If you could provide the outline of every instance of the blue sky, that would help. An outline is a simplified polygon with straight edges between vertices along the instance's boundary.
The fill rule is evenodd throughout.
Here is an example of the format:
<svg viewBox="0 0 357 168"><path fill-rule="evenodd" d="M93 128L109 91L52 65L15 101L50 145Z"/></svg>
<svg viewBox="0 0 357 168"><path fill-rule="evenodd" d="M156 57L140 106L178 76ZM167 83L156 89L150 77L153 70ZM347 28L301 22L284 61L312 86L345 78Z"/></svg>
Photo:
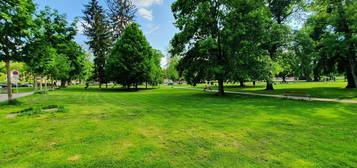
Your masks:
<svg viewBox="0 0 357 168"><path fill-rule="evenodd" d="M135 22L139 24L141 28L148 40L154 48L158 49L165 53L169 44L169 42L173 36L177 31L173 24L174 20L171 10L171 5L174 0L132 0L135 5L137 6L138 12L136 13ZM84 9L84 4L88 4L89 0L33 0L38 5L38 9L44 9L45 6L49 6L54 9L56 9L61 13L66 13L68 21L72 21L75 17L82 16L82 12ZM86 42L86 37L79 32L76 38L76 40L80 45L84 45L85 40ZM105 0L97 0L104 6L105 6Z"/></svg>

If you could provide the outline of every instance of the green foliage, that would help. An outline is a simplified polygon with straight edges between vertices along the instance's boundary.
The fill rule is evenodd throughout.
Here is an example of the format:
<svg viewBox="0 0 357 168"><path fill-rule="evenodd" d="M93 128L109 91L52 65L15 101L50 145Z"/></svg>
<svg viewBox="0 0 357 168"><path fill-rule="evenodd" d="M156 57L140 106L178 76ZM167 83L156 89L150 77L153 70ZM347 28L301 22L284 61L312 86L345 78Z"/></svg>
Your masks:
<svg viewBox="0 0 357 168"><path fill-rule="evenodd" d="M159 84L163 83L163 71L161 67L161 58L165 56L161 53L161 51L154 49L151 50L152 54L150 62L149 81L150 84L155 86Z"/></svg>
<svg viewBox="0 0 357 168"><path fill-rule="evenodd" d="M133 20L136 12L136 8L133 4L131 0L106 0L108 7L108 16L110 24L109 25L112 33L111 37L114 42L117 41L121 34L124 30Z"/></svg>
<svg viewBox="0 0 357 168"><path fill-rule="evenodd" d="M269 12L266 7L264 1L235 0L233 1L212 1L206 0L197 2L193 1L179 0L172 4L172 8L176 21L175 26L181 30L175 35L171 42L172 48L170 53L182 57L179 62L178 69L188 82L193 85L206 80L218 80L220 86L220 94L223 94L223 81L231 80L233 81L249 79L261 79L265 78L270 70L268 66L270 61L268 56L267 40L272 33L268 30L271 23L269 16Z"/></svg>
<svg viewBox="0 0 357 168"><path fill-rule="evenodd" d="M230 9L225 17L223 24L223 49L229 57L229 62L230 76L230 81L242 81L250 79L253 80L264 80L270 71L269 67L270 59L268 56L268 52L264 47L264 43L268 40L269 36L268 30L270 23L269 13L262 1L250 1L241 0L237 1L234 1L228 6Z"/></svg>
<svg viewBox="0 0 357 168"><path fill-rule="evenodd" d="M150 78L152 71L152 64L157 65L157 60L162 55L155 53L153 53L151 47L147 41L144 35L137 24L133 23L126 28L114 47L110 55L106 66L107 74L110 80L114 81L119 84L121 84L126 87L130 88L131 85L136 85L140 84L144 82L150 82Z"/></svg>
<svg viewBox="0 0 357 168"><path fill-rule="evenodd" d="M23 60L25 55L21 52L28 42L28 38L31 34L30 28L33 26L32 19L32 15L35 10L35 7L32 0L2 0L0 3L0 61L19 61Z"/></svg>
<svg viewBox="0 0 357 168"><path fill-rule="evenodd" d="M105 15L105 12L102 6L100 6L97 0L90 0L86 6L85 4L84 16L82 17L83 21L84 35L86 35L88 39L87 43L94 56L94 70L95 80L102 84L106 82L105 71L104 66L105 68L106 58L109 53L112 42L111 39L111 35L109 23Z"/></svg>
<svg viewBox="0 0 357 168"><path fill-rule="evenodd" d="M313 74L314 62L315 62L317 58L316 45L315 41L310 37L308 32L305 32L307 31L303 29L295 33L294 43L293 44L293 48L297 58L297 60L296 64L297 68L296 75L298 75L304 77L307 81L311 81L311 75Z"/></svg>
<svg viewBox="0 0 357 168"><path fill-rule="evenodd" d="M56 10L52 10L47 6L46 9L38 13L34 21L37 25L34 29L34 34L29 45L27 46L26 50L29 57L26 62L31 72L37 75L47 76L52 79L66 81L80 79L82 71L84 71L86 58L84 50L75 42L73 40L76 33L76 20L70 24L67 22L65 16L60 14Z"/></svg>
<svg viewBox="0 0 357 168"><path fill-rule="evenodd" d="M341 1L325 0L317 0L312 5L311 9L316 13L308 19L308 23L304 26L312 28L311 37L316 41L319 58L319 65L324 68L325 73L345 72L348 80L348 88L357 88L357 69L356 44L357 40L355 35L357 31L356 26L357 16L355 10L357 6L357 2L352 0Z"/></svg>
<svg viewBox="0 0 357 168"><path fill-rule="evenodd" d="M165 70L165 78L168 79L169 79L175 82L176 81L180 80L179 72L177 70L180 59L179 57L175 56L168 58L168 64L166 69Z"/></svg>

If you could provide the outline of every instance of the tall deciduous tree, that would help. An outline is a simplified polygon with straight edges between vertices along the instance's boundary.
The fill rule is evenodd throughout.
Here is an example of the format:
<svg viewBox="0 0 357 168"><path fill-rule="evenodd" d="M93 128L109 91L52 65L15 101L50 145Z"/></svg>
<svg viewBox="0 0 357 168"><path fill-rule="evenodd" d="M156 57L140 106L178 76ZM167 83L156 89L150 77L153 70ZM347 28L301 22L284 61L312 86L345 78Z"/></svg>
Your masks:
<svg viewBox="0 0 357 168"><path fill-rule="evenodd" d="M279 58L278 54L282 51L282 47L287 44L287 39L289 39L285 36L289 34L289 29L287 25L286 24L287 19L298 9L299 9L297 4L301 3L303 1L299 0L267 0L267 6L268 6L271 13L272 19L273 21L270 27L270 38L271 39L267 40L266 47L268 49L271 61L276 62L278 62L277 58ZM274 77L274 73L272 70L266 80L267 81L266 90L274 90L272 77L273 78ZM274 69L273 65L275 64L271 63L271 69Z"/></svg>
<svg viewBox="0 0 357 168"><path fill-rule="evenodd" d="M268 38L269 33L268 28L271 22L269 18L269 13L265 5L263 0L250 1L248 0L236 0L227 2L226 9L227 9L223 24L223 48L226 53L230 63L226 65L230 65L231 72L230 79L232 81L239 81L243 87L244 81L249 79L254 80L263 80L267 76L269 59L267 50L265 49L263 45Z"/></svg>
<svg viewBox="0 0 357 168"><path fill-rule="evenodd" d="M100 6L97 0L90 0L90 2L85 6L85 10L83 11L84 15L82 18L83 20L84 34L88 37L89 41L87 43L95 58L94 60L95 72L95 77L99 84L100 89L101 85L106 82L105 71L106 58L110 47L112 42L111 41L111 36L108 19L106 19L105 12L102 6Z"/></svg>
<svg viewBox="0 0 357 168"><path fill-rule="evenodd" d="M106 67L109 79L128 88L128 89L132 86L136 87L140 84L144 82L149 82L151 69L152 54L152 50L142 31L140 30L138 25L132 22L124 31L114 47L108 59Z"/></svg>
<svg viewBox="0 0 357 168"><path fill-rule="evenodd" d="M136 11L136 7L133 4L131 0L107 0L108 10L109 8L108 15L110 23L110 27L112 34L112 39L115 43L123 31L126 27L128 25L132 22L135 16Z"/></svg>
<svg viewBox="0 0 357 168"><path fill-rule="evenodd" d="M22 52L24 48L28 42L27 38L30 34L30 28L32 24L32 15L35 10L32 0L1 0L0 3L0 61L4 61L6 63L7 79L8 98L9 102L12 100L12 88L10 66L10 61L21 61L24 56Z"/></svg>
<svg viewBox="0 0 357 168"><path fill-rule="evenodd" d="M357 40L356 36L357 30L357 13L356 15L357 2L354 0L342 0L338 1L334 0L316 0L313 9L316 14L315 17L325 21L325 23L320 25L316 22L315 26L320 34L320 47L331 51L331 49L336 48L335 52L326 53L321 57L322 61L324 61L324 58L334 58L332 59L325 59L325 61L330 62L332 61L336 63L343 61L343 64L345 68L348 81L348 88L357 88L357 58L356 54ZM328 55L332 55L333 53L333 57L325 57ZM331 47L337 45L339 47ZM322 49L320 53L324 51Z"/></svg>
<svg viewBox="0 0 357 168"><path fill-rule="evenodd" d="M307 31L303 29L295 33L295 37L294 39L293 46L297 59L296 65L297 67L297 74L303 77L308 81L312 81L311 75L313 74L314 66L314 61L316 58L317 52L315 52L315 47L316 45L314 40L310 37L308 32L305 32Z"/></svg>
<svg viewBox="0 0 357 168"><path fill-rule="evenodd" d="M170 52L174 55L182 56L178 68L185 77L187 82L194 85L204 80L218 80L219 86L219 94L224 95L224 83L228 78L230 70L228 55L224 52L222 40L226 37L222 37L222 24L224 19L225 1L217 0L204 0L200 1L188 0L178 0L172 4L172 10L176 20L175 25L181 31L175 35L171 42L172 48Z"/></svg>
<svg viewBox="0 0 357 168"><path fill-rule="evenodd" d="M66 21L65 15L60 15L57 10L52 10L47 6L46 9L37 13L34 21L35 25L33 36L31 37L29 45L27 45L26 50L28 57L26 61L30 68L33 73L37 75L46 76L46 78L50 78L58 80L62 80L62 84L64 84L70 80L78 74L81 68L78 62L79 55L84 55L83 51L73 40L76 33L76 20L70 24ZM65 68L61 72L58 62L60 62L68 64L69 70ZM60 75L58 74L56 68L59 69L58 71L63 73ZM57 57L65 57L61 59ZM63 65L61 66L65 67L68 65ZM53 74L54 71L57 74Z"/></svg>

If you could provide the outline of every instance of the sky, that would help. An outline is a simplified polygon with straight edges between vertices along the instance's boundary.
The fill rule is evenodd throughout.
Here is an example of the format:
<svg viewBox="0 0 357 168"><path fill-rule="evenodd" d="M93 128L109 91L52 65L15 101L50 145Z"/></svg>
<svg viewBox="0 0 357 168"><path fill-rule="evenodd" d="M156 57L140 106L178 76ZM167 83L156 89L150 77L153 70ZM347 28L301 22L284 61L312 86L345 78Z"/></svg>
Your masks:
<svg viewBox="0 0 357 168"><path fill-rule="evenodd" d="M161 50L166 56L168 46L170 41L176 32L178 31L173 24L174 20L171 10L171 5L174 0L131 0L137 6L137 12L134 21L140 25L142 30L153 48ZM59 11L59 13L66 14L68 21L73 21L75 17L79 17L83 16L84 5L90 1L88 0L33 0L37 5L38 10L42 10L46 6L48 6ZM78 26L79 32L75 39L79 44L85 48L87 48L85 45L86 37L81 33L82 29L83 29L79 23ZM98 0L102 6L106 6L105 0ZM163 64L165 64L165 60L163 60Z"/></svg>

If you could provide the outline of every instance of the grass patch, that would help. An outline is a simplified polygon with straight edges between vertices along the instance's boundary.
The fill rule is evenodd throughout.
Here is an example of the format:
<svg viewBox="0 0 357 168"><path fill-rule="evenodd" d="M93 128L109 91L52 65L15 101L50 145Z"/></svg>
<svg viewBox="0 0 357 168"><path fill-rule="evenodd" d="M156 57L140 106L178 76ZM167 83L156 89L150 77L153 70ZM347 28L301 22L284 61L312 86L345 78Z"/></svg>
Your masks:
<svg viewBox="0 0 357 168"><path fill-rule="evenodd" d="M19 99L24 103L17 106L0 106L0 164L2 168L24 167L29 168L65 168L69 167L84 168L201 168L209 168L272 167L276 168L297 167L357 167L357 122L357 105L353 104L299 101L229 94L220 97L208 92L182 89L164 88L134 92L126 92L115 90L84 90L83 88L72 87L65 89L57 90L46 95L33 95ZM36 109L48 107L53 108L54 103L64 107L67 113L56 113L56 115L38 115L34 117L18 117L11 119L2 116L30 108Z"/></svg>
<svg viewBox="0 0 357 168"><path fill-rule="evenodd" d="M9 113L19 117L23 116L31 116L43 114L48 114L61 113L65 112L65 108L63 106L55 105L49 105L47 106L36 108L31 107L17 112L11 113Z"/></svg>

